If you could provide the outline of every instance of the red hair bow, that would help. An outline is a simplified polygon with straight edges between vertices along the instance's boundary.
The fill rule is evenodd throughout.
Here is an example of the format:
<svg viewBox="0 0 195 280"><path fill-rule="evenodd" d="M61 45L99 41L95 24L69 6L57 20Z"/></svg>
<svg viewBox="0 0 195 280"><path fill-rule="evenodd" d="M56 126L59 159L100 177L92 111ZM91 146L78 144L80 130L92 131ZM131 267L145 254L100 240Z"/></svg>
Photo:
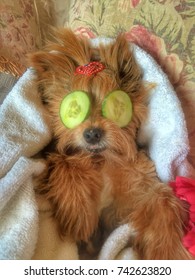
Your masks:
<svg viewBox="0 0 195 280"><path fill-rule="evenodd" d="M90 63L83 66L78 66L75 71L75 74L81 74L85 75L90 76L93 74L96 74L104 69L105 69L105 67L102 63L98 62L97 62L93 61L95 62L90 62Z"/></svg>

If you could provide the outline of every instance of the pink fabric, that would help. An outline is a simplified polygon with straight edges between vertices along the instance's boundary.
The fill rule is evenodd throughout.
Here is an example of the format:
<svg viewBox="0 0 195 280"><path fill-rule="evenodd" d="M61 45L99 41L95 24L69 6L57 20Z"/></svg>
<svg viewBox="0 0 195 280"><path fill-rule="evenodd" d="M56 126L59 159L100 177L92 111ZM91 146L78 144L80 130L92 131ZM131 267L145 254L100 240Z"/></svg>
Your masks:
<svg viewBox="0 0 195 280"><path fill-rule="evenodd" d="M189 178L181 177L176 177L176 178L175 182L171 182L170 185L174 190L176 194L176 196L182 200L185 200L189 205L189 221L187 229L187 232L183 239L183 243L186 248L188 249L191 254L195 256L195 180Z"/></svg>

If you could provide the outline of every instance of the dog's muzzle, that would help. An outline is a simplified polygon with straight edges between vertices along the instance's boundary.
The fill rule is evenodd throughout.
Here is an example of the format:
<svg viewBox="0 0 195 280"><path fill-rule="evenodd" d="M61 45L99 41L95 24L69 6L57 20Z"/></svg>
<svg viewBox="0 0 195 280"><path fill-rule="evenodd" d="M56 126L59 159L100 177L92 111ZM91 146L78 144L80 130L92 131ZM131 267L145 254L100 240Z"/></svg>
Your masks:
<svg viewBox="0 0 195 280"><path fill-rule="evenodd" d="M86 147L90 152L94 152L96 153L100 152L105 149L105 147L102 143L102 139L104 134L104 131L100 128L94 127L90 127L92 128L88 128L83 132L83 136L87 145Z"/></svg>

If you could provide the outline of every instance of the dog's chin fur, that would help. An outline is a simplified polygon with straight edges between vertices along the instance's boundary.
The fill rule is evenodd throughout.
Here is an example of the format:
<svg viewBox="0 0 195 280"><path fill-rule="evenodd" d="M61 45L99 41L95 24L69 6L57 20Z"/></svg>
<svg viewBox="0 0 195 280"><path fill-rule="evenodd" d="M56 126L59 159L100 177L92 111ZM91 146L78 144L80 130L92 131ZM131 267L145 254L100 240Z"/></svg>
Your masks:
<svg viewBox="0 0 195 280"><path fill-rule="evenodd" d="M190 255L182 245L186 215L186 211L181 202L177 199L168 185L159 182L152 162L143 151L139 150L136 141L137 131L147 116L147 103L148 93L142 81L142 75L124 35L119 35L114 42L94 48L88 39L76 36L68 29L64 29L57 32L53 43L48 44L44 51L41 51L30 56L30 64L35 70L37 74L37 83L50 120L55 141L54 150L47 157L48 168L40 179L39 190L50 202L53 208L53 214L59 224L59 233L62 238L67 235L73 236L76 241L88 241L97 229L100 219L106 229L111 230L120 224L130 222L136 233L133 246L141 259L191 259ZM60 105L65 95L76 90L81 90L87 92L93 105L89 117L82 123L75 128L71 129L66 128L61 121L59 114ZM130 97L133 105L133 116L131 121L126 127L120 128L117 124L101 116L101 108L104 98L111 92L118 89L124 90ZM105 65L105 69L95 75L88 75L74 74L77 66L87 64L92 61L99 61ZM94 144L87 144L82 132L91 127L100 128L103 133L101 140Z"/></svg>

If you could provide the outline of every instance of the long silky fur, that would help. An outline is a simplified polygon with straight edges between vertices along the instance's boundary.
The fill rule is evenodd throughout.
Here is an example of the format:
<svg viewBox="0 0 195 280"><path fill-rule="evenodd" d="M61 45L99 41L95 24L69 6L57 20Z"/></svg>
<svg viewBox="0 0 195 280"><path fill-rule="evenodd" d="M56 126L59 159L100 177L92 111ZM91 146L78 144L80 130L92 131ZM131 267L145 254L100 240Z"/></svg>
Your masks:
<svg viewBox="0 0 195 280"><path fill-rule="evenodd" d="M88 39L77 36L69 29L63 29L56 32L56 36L54 42L48 44L44 50L29 56L30 65L37 71L37 84L48 112L54 139L56 140L55 151L47 157L47 169L40 179L39 186L39 192L49 200L52 206L53 214L58 223L60 236L72 235L77 242L81 240L88 241L98 227L99 219L104 220L105 227L111 228L130 221L136 232L133 246L141 259L191 259L190 255L182 244L182 238L184 234L186 216L186 210L180 201L175 196L171 188L167 185L160 182L157 176L153 162L148 158L145 152L139 150L136 139L138 129L147 116L147 108L148 92L142 80L142 73L126 40L124 35L119 35L114 42L94 48ZM62 99L70 92L75 90L82 90L88 93L91 99L92 107L89 118L77 127L73 129L67 129L62 123L59 116L59 109ZM133 105L133 118L127 127L121 128L101 115L101 105L106 95L112 91L119 89L125 91L131 98ZM102 144L106 148L98 154L94 154L88 151L83 135L83 130L92 126L101 128L104 132ZM77 66L87 64L94 60L99 61L105 65L105 69L95 75L88 76L74 74Z"/></svg>

